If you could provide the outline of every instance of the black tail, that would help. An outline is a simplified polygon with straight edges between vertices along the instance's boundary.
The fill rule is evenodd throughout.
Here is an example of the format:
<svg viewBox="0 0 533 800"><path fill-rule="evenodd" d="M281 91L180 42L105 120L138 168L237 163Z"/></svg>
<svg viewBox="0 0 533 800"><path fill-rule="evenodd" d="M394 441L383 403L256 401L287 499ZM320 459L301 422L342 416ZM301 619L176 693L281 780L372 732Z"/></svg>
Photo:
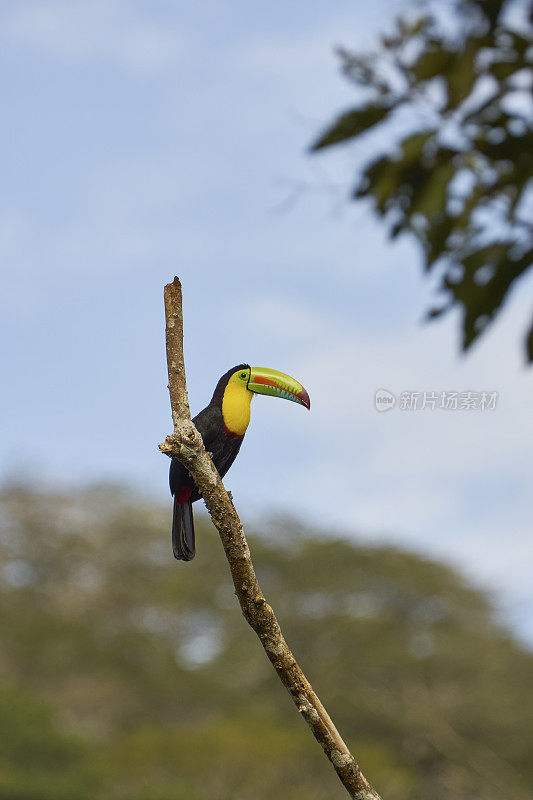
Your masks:
<svg viewBox="0 0 533 800"><path fill-rule="evenodd" d="M174 499L173 512L172 539L173 553L175 558L179 560L188 561L192 560L195 555L195 537L192 504L190 500L180 504Z"/></svg>

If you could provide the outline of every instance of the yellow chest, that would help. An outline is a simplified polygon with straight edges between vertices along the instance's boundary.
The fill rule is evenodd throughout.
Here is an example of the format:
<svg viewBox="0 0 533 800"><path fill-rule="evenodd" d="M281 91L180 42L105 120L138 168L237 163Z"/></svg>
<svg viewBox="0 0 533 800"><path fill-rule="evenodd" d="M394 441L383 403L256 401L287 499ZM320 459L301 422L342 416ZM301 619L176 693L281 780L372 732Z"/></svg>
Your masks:
<svg viewBox="0 0 533 800"><path fill-rule="evenodd" d="M244 385L236 385L229 382L224 393L222 403L222 413L225 426L231 433L241 436L246 432L250 419L250 406L253 393L247 389Z"/></svg>

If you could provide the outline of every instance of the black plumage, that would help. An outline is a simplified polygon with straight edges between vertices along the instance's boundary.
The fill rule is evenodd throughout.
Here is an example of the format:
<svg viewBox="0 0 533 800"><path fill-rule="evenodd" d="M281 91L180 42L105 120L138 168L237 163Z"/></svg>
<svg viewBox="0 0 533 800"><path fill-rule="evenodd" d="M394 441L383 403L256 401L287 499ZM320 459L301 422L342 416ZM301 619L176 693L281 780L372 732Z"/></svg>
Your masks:
<svg viewBox="0 0 533 800"><path fill-rule="evenodd" d="M206 449L210 455L221 477L225 475L233 463L240 449L244 436L238 436L226 430L222 413L222 402L226 386L231 375L241 369L249 369L249 365L243 364L230 369L219 381L209 405L193 418L193 422L201 435ZM172 536L173 553L177 560L191 561L195 554L195 540L192 504L201 497L189 472L178 459L172 457L170 469L170 489L174 498Z"/></svg>

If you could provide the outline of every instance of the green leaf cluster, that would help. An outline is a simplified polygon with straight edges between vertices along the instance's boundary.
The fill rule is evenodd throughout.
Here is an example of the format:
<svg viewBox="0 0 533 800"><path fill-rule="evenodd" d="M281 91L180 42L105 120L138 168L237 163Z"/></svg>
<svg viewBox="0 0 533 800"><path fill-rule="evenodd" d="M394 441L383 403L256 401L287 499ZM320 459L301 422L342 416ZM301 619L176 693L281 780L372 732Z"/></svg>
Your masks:
<svg viewBox="0 0 533 800"><path fill-rule="evenodd" d="M533 26L517 32L506 13L507 4L483 0L466 0L452 4L460 24L453 38L432 12L411 23L399 19L394 34L383 39L382 51L367 56L341 51L344 70L349 79L372 95L363 106L348 110L329 126L312 147L316 152L339 142L356 141L360 135L374 136L377 157L365 165L353 191L353 197L370 199L378 215L385 217L393 237L407 230L422 244L426 270L439 274L441 303L427 314L431 319L456 306L462 319L462 348L467 350L498 315L511 291L533 263ZM396 133L398 115L412 120L412 132L404 135ZM527 360L533 360L533 325L525 337Z"/></svg>

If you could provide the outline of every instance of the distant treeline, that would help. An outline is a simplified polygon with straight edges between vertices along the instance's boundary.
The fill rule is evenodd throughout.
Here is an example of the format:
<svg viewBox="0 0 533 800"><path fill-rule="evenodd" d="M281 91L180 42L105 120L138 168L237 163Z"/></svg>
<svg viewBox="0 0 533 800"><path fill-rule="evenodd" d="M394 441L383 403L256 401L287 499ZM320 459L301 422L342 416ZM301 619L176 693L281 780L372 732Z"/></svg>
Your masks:
<svg viewBox="0 0 533 800"><path fill-rule="evenodd" d="M12 485L0 494L0 800L295 800L327 800L343 796L343 790L291 704L239 610L218 536L206 519L198 521L198 557L189 565L175 563L169 550L170 508L140 502L122 490L106 487L69 494L33 493ZM280 518L249 538L259 577L292 648L371 780L386 800L525 800L533 797L533 704L530 700L533 659L496 620L489 600L447 567L395 549L351 544L327 531L318 536Z"/></svg>

